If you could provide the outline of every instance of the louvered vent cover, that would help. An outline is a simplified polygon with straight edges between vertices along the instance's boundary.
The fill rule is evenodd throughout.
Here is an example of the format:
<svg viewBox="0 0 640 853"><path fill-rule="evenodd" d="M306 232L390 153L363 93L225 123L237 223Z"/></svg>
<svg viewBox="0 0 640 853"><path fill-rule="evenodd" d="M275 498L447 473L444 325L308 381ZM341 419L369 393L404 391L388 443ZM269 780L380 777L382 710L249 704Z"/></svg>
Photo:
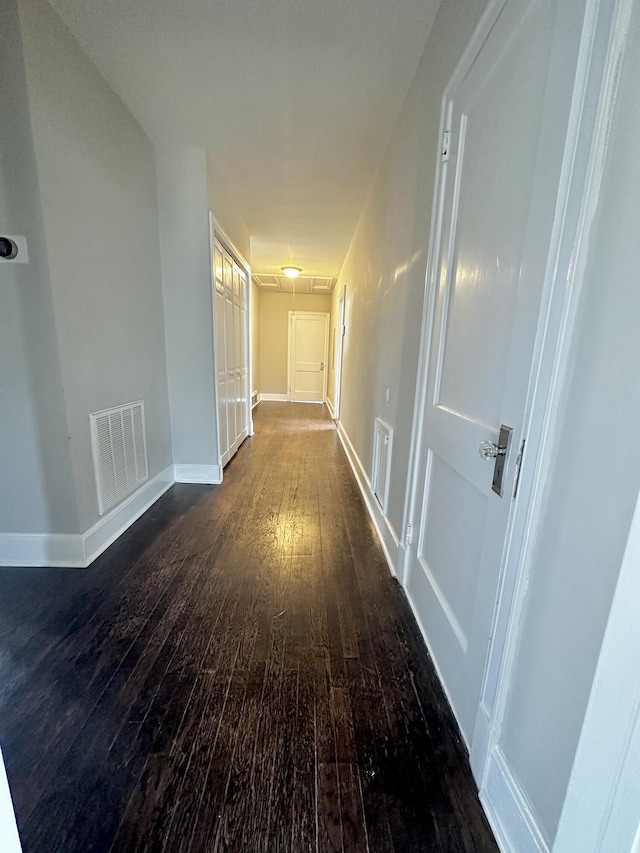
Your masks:
<svg viewBox="0 0 640 853"><path fill-rule="evenodd" d="M374 446L371 484L372 490L384 514L386 514L390 476L393 428L376 416L374 430Z"/></svg>
<svg viewBox="0 0 640 853"><path fill-rule="evenodd" d="M90 414L92 446L100 516L129 494L148 477L144 412L144 401L137 401L126 405Z"/></svg>

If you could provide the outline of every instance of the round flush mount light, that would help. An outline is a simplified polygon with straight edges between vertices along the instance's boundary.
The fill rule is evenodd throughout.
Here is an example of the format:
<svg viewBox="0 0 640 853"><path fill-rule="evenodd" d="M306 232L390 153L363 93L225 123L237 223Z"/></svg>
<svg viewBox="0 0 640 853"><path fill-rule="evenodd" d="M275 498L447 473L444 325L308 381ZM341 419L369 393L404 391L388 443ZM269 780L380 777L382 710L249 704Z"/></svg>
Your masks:
<svg viewBox="0 0 640 853"><path fill-rule="evenodd" d="M284 275L290 278L296 278L300 274L302 270L300 267L292 266L286 266L281 269Z"/></svg>

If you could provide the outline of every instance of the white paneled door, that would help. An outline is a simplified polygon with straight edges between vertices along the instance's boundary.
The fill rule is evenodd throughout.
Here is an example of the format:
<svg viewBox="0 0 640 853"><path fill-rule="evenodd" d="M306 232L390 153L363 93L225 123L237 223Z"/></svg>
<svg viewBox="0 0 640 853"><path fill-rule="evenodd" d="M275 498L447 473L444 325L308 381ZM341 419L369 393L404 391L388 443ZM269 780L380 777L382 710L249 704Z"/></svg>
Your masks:
<svg viewBox="0 0 640 853"><path fill-rule="evenodd" d="M289 311L289 399L293 402L324 402L326 391L326 363L328 347L329 314L312 312L299 312Z"/></svg>
<svg viewBox="0 0 640 853"><path fill-rule="evenodd" d="M422 441L418 454L413 522L416 529L409 557L406 582L466 740L471 743L488 650L523 426L555 199L553 135L542 132L551 108L560 139L564 138L568 106L559 110L549 75L555 4L545 0L507 2L487 38L479 43L477 53L449 89L443 113L444 129L440 169L439 224L436 236L429 352L422 412ZM501 423L513 428L508 451L503 455L499 435ZM493 490L494 473L504 464L502 495ZM541 205L538 193L544 186L548 196Z"/></svg>
<svg viewBox="0 0 640 853"><path fill-rule="evenodd" d="M248 346L247 332L248 284L247 275L230 253L216 238L214 242L215 315L218 407L221 458L223 466L230 460L249 433Z"/></svg>

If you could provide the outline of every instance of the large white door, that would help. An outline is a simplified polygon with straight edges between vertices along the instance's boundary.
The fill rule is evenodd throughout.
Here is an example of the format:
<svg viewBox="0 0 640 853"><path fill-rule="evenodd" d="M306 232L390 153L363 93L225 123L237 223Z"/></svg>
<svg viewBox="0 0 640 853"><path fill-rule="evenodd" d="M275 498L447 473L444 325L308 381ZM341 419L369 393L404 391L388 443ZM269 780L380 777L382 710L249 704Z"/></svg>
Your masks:
<svg viewBox="0 0 640 853"><path fill-rule="evenodd" d="M470 66L449 92L443 115L446 130L440 169L440 229L436 232L437 276L417 473L414 546L410 550L407 584L420 615L432 653L465 736L471 742L486 661L522 431L544 275L531 276L529 267L547 253L554 205L536 202L537 183L548 181L548 172L558 160L547 147L552 141L540 133L548 108L548 74L556 5L546 0L508 2ZM496 459L482 459L479 449L484 441L497 445L501 423L513 428L506 461L502 497L492 490ZM559 138L563 140L568 101L557 115Z"/></svg>
<svg viewBox="0 0 640 853"><path fill-rule="evenodd" d="M289 313L289 397L292 402L324 402L326 391L326 364L328 341L329 315L325 313L305 312L293 312Z"/></svg>
<svg viewBox="0 0 640 853"><path fill-rule="evenodd" d="M218 414L220 438L220 449L223 467L230 460L249 433L249 387L247 320L248 302L248 281L246 273L222 244L215 238L214 245L215 298L215 321L218 399Z"/></svg>

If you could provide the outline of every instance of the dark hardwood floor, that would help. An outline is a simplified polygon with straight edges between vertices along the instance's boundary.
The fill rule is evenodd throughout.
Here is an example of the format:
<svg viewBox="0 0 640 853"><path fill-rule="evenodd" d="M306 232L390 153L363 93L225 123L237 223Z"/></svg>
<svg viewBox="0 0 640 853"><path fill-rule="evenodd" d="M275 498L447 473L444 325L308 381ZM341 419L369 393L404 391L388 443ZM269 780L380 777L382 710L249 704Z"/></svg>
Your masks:
<svg viewBox="0 0 640 853"><path fill-rule="evenodd" d="M331 420L319 405L262 403L254 412L256 431L225 470L223 486L175 486L87 570L0 569L0 734L25 853L105 851L245 851L331 851L387 853L497 851L477 798L464 747L401 588L390 575Z"/></svg>

